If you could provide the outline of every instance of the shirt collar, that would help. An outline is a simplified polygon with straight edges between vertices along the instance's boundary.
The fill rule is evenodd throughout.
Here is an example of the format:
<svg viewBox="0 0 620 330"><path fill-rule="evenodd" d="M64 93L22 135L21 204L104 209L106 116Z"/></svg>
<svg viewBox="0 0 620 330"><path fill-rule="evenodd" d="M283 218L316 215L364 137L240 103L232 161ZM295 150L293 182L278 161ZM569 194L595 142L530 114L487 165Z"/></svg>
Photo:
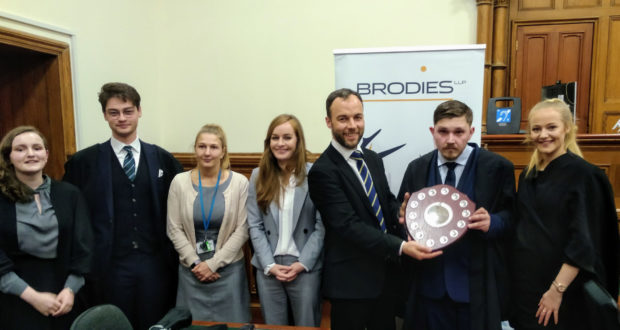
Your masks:
<svg viewBox="0 0 620 330"><path fill-rule="evenodd" d="M473 147L468 144L458 157L452 162L456 162L459 165L465 166L467 162L469 157L473 151ZM440 152L438 152L437 165L439 167L450 161L446 160Z"/></svg>
<svg viewBox="0 0 620 330"><path fill-rule="evenodd" d="M35 193L48 192L49 192L51 188L51 180L49 176L45 175L43 175L43 182L40 186L35 189Z"/></svg>
<svg viewBox="0 0 620 330"><path fill-rule="evenodd" d="M110 142L115 154L121 154L121 152L126 145L126 144L118 140L113 137L111 137ZM134 152L138 152L139 153L141 149L140 147L141 147L139 138L136 137L136 138L133 142L129 144Z"/></svg>
<svg viewBox="0 0 620 330"><path fill-rule="evenodd" d="M343 146L338 142L334 139L332 139L331 144L343 157L346 160L350 159L351 154L355 151L357 150L359 152L363 154L362 150L361 149L358 144L357 148L355 149L350 149Z"/></svg>

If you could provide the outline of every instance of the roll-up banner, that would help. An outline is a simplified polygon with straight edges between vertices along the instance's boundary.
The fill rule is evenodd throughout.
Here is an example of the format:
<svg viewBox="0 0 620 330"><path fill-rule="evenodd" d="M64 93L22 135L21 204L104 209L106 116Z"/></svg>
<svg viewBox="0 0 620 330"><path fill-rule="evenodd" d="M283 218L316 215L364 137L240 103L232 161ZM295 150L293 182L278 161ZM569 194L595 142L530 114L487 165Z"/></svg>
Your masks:
<svg viewBox="0 0 620 330"><path fill-rule="evenodd" d="M365 129L362 145L378 153L383 159L390 188L395 195L398 191L407 164L414 159L434 149L433 139L429 129L433 124L433 113L437 105L447 100L455 99L466 103L473 111L475 132L470 142L480 143L482 107L485 45L453 45L447 46L383 48L351 49L334 49L336 88L349 88L360 93L364 101Z"/></svg>

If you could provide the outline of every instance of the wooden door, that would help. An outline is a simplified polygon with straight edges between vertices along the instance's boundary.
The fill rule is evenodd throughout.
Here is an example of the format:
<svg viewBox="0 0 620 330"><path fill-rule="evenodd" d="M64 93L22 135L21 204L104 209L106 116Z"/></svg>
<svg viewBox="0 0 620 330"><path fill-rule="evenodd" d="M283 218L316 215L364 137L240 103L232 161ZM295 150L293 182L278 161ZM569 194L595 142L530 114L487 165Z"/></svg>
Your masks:
<svg viewBox="0 0 620 330"><path fill-rule="evenodd" d="M522 99L522 115L521 128L525 128L525 123L530 109L541 100L541 86L553 85L558 81L566 82L577 81L577 103L575 107L576 120L580 134L589 132L588 122L589 115L590 91L593 39L593 23L586 23L547 24L531 25L517 25L513 44L515 57L512 64L511 75L511 94Z"/></svg>
<svg viewBox="0 0 620 330"><path fill-rule="evenodd" d="M20 125L31 125L37 127L48 140L50 155L45 173L56 179L60 179L64 172L64 163L69 155L76 153L70 64L68 46L62 43L10 30L0 29L0 137L4 136L11 129Z"/></svg>

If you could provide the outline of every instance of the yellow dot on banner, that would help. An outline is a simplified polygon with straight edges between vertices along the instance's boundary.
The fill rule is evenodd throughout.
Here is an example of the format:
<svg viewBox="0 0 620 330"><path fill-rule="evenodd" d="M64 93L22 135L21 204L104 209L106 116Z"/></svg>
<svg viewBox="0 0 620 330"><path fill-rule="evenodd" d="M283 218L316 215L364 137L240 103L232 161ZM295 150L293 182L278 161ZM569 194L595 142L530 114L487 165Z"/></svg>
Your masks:
<svg viewBox="0 0 620 330"><path fill-rule="evenodd" d="M425 66L421 66L420 70L422 71L420 72L426 72L427 71L427 67Z"/></svg>

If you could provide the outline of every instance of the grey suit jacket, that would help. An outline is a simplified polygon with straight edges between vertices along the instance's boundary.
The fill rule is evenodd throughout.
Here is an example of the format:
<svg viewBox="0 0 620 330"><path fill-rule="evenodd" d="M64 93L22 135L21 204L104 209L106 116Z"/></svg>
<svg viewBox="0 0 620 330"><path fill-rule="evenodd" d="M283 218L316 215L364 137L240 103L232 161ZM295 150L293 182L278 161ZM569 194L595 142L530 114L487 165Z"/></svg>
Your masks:
<svg viewBox="0 0 620 330"><path fill-rule="evenodd" d="M323 262L323 244L325 229L319 214L309 196L307 178L302 184L296 187L294 196L293 239L300 254L298 260L310 271L320 270ZM273 255L279 239L279 208L276 202L271 203L266 213L262 212L257 205L256 194L256 185L259 169L255 168L252 172L247 202L249 234L254 248L254 255L250 263L262 271L266 266L275 262ZM307 164L306 171L310 169L311 164Z"/></svg>

